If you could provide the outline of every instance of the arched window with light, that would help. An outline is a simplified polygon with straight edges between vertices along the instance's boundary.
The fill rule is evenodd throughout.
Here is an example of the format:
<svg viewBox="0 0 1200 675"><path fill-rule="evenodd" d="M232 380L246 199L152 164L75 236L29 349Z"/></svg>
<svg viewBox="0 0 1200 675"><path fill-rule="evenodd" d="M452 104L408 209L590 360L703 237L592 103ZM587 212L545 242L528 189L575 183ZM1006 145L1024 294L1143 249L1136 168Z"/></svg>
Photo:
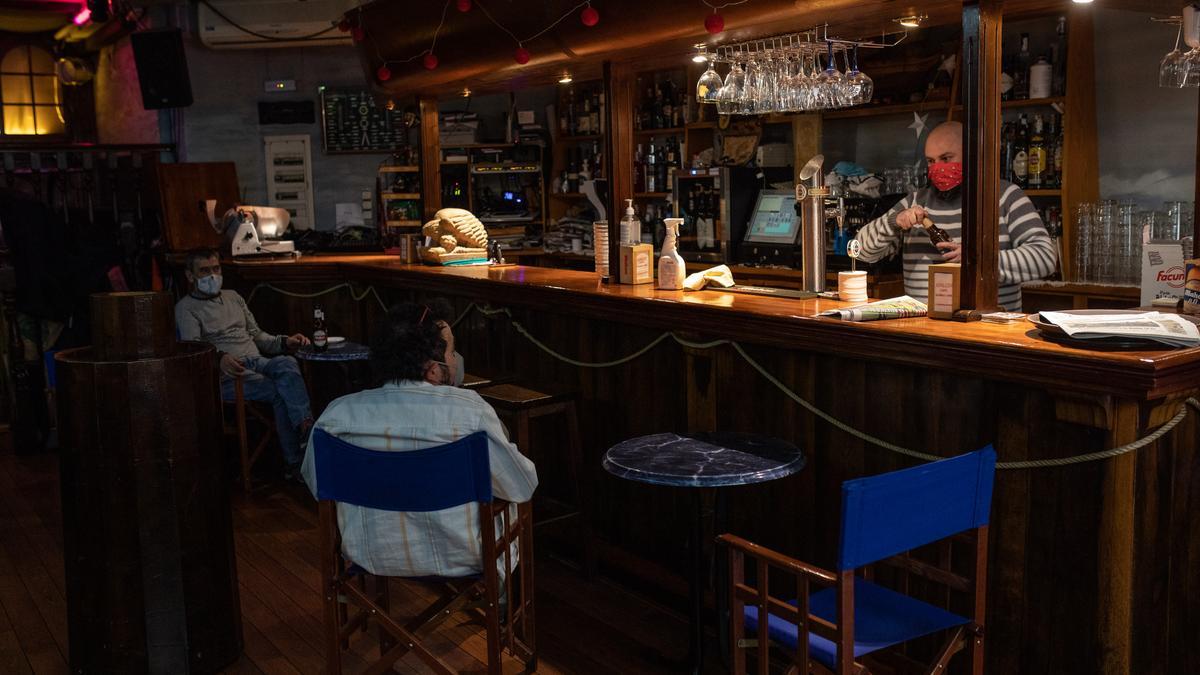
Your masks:
<svg viewBox="0 0 1200 675"><path fill-rule="evenodd" d="M9 49L0 60L0 117L4 136L30 136L65 135L66 127L60 103L60 84L56 74L54 58L46 50L30 45L21 45Z"/></svg>

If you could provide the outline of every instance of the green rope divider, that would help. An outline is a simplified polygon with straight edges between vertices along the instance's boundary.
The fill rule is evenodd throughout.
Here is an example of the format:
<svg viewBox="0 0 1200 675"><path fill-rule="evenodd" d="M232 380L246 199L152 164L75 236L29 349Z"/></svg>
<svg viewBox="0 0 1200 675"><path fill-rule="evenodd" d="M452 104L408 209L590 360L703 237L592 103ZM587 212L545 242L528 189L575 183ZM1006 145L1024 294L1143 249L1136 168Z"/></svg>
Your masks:
<svg viewBox="0 0 1200 675"><path fill-rule="evenodd" d="M944 457L905 448L849 426L798 395L749 355L739 343L724 339L707 342L694 342L671 332L665 332L643 347L626 356L614 360L599 362L582 361L562 354L545 344L514 319L510 309L483 307L472 302L450 325L455 328L474 310L487 317L506 316L515 330L538 348L554 358L580 368L607 368L635 361L669 338L688 348L708 350L728 345L768 382L790 399L814 415L836 428L871 444L896 453L925 461L937 461ZM1133 442L1107 450L1060 458L1006 462L997 462L996 469L1015 470L1064 466L1113 458L1139 449L1155 442L1176 427L1189 414L1189 407L1200 413L1200 400L1190 397L1181 404L1172 418L1148 435ZM247 305L261 287L290 297L313 298L344 288L350 288L352 299L359 301L372 294L386 312L386 305L372 286L356 296L350 284L345 283L316 293L304 294L284 291L268 284L260 284L251 293Z"/></svg>

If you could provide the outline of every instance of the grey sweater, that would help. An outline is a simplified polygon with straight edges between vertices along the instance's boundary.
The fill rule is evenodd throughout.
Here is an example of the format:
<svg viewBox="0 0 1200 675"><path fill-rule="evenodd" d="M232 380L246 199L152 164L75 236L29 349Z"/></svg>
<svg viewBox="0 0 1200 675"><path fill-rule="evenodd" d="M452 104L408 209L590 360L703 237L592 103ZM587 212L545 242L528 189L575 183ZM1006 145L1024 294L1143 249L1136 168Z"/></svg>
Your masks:
<svg viewBox="0 0 1200 675"><path fill-rule="evenodd" d="M220 352L229 354L239 359L250 356L275 355L283 352L284 336L271 335L260 329L242 297L233 290L222 290L218 296L210 299L186 296L178 302L175 308L175 317L180 339L209 342Z"/></svg>
<svg viewBox="0 0 1200 675"><path fill-rule="evenodd" d="M943 201L931 188L924 188L906 196L886 214L863 227L856 237L862 244L862 260L872 263L902 251L905 288L907 294L923 302L928 300L928 265L944 261L942 252L933 245L923 228L915 227L905 232L896 223L896 215L914 205L924 206L930 219L947 232L955 242L961 242L962 226L961 198ZM1018 312L1021 308L1021 283L1047 277L1056 270L1057 250L1031 201L1016 185L1002 181L1000 187L999 232L999 303L1006 309Z"/></svg>

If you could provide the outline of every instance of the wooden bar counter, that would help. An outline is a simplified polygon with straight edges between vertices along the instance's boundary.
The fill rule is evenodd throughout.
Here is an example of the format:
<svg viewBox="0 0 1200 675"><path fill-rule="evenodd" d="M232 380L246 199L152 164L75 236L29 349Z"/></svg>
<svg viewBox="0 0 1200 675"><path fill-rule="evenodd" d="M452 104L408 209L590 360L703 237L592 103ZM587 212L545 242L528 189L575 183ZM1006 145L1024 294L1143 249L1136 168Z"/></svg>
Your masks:
<svg viewBox="0 0 1200 675"><path fill-rule="evenodd" d="M774 387L731 347L691 348L666 339L636 361L609 368L580 368L555 359L514 329L513 322L559 354L590 363L627 357L668 330L691 341L731 340L800 397L854 428L910 449L947 456L993 443L1002 462L1059 458L1107 449L1138 439L1167 420L1200 388L1200 349L1146 352L1091 352L1038 340L1029 324L1002 326L911 319L853 324L815 316L839 302L766 298L715 291L679 292L602 284L596 274L530 267L434 268L401 264L385 256L330 256L287 262L227 262L226 277L248 298L261 326L274 331L309 329L314 302L324 309L332 333L363 341L381 310L369 287L385 302L445 296L462 313L472 304L508 309L512 317L470 312L455 332L469 372L512 375L526 381L559 383L578 390L585 449L585 510L599 533L608 565L637 570L670 588L681 588L689 502L685 494L621 481L604 474L599 459L607 447L632 436L665 431L748 430L793 441L808 454L808 467L790 479L730 490L730 530L767 546L830 567L835 561L841 481L912 465L914 461L865 442L812 416ZM998 471L994 500L988 601L987 658L990 673L1200 673L1200 426L1194 411L1172 433L1137 451L1112 459L1057 467ZM545 492L567 494L565 463L544 443L532 450ZM342 285L316 299L279 293L311 294Z"/></svg>

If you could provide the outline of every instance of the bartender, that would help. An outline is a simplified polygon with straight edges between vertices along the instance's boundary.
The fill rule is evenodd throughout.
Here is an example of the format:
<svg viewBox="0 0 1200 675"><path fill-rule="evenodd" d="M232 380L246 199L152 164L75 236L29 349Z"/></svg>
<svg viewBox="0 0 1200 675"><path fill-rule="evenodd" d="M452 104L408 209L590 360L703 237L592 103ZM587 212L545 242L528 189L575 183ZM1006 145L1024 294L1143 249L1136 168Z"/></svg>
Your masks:
<svg viewBox="0 0 1200 675"><path fill-rule="evenodd" d="M923 302L928 302L928 266L935 263L960 262L962 222L962 124L957 122L946 122L934 128L926 139L925 152L930 185L907 195L884 215L861 228L856 237L862 246L861 260L873 263L902 251L905 290L908 295ZM1033 204L1020 188L1006 181L1000 181L999 236L999 304L1007 310L1019 311L1021 307L1021 283L1047 277L1056 270L1057 255L1056 248ZM949 234L952 240L934 245L922 225L926 217Z"/></svg>

